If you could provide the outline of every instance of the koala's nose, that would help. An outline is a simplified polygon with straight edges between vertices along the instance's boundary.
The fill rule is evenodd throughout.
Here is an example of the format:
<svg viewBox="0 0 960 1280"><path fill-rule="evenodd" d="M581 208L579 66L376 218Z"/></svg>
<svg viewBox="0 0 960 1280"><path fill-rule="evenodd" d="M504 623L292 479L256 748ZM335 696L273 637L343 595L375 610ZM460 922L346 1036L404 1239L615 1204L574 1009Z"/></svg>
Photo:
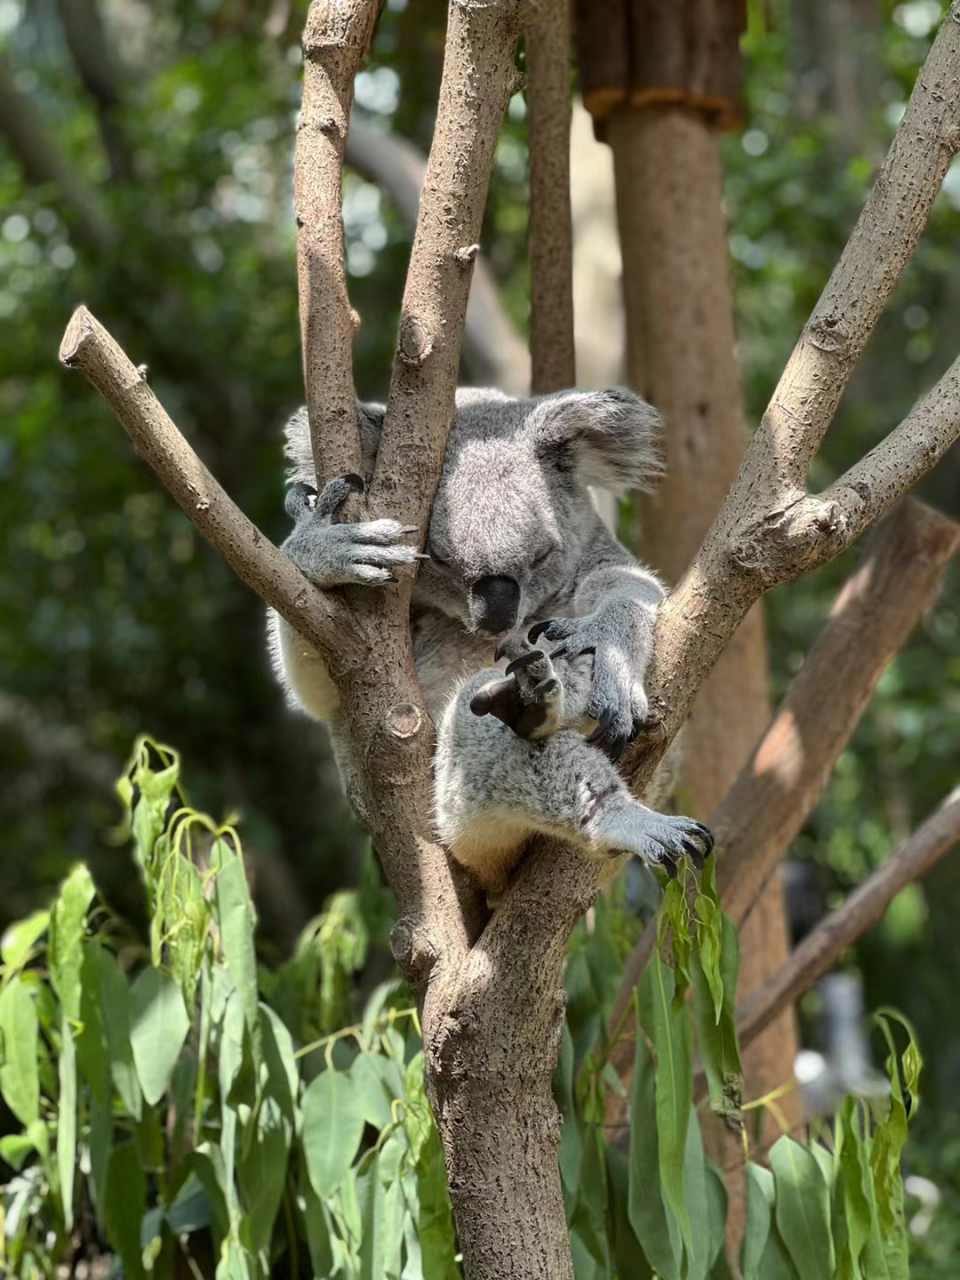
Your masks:
<svg viewBox="0 0 960 1280"><path fill-rule="evenodd" d="M517 624L521 593L519 584L515 579L502 576L488 576L479 579L473 584L472 592L477 614L477 627L480 632L493 636L512 630Z"/></svg>

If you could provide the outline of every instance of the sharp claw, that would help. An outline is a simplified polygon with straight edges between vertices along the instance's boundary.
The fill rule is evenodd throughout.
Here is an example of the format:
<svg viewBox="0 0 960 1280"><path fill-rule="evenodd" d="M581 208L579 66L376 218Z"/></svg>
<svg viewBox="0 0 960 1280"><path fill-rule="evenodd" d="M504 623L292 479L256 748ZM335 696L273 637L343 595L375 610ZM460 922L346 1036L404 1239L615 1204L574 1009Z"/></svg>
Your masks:
<svg viewBox="0 0 960 1280"><path fill-rule="evenodd" d="M553 620L551 619L534 624L529 630L527 634L527 639L534 644L539 637L548 631L552 624Z"/></svg>
<svg viewBox="0 0 960 1280"><path fill-rule="evenodd" d="M506 641L497 646L494 655L494 661L499 662L505 655Z"/></svg>
<svg viewBox="0 0 960 1280"><path fill-rule="evenodd" d="M614 763L618 763L622 757L629 740L620 734L610 741L606 753L609 759Z"/></svg>
<svg viewBox="0 0 960 1280"><path fill-rule="evenodd" d="M355 492L363 493L365 489L365 483L363 477L355 473L347 473L340 478Z"/></svg>
<svg viewBox="0 0 960 1280"><path fill-rule="evenodd" d="M673 880L677 878L679 871L677 860L668 854L663 860L661 864L665 869L669 879Z"/></svg>
<svg viewBox="0 0 960 1280"><path fill-rule="evenodd" d="M603 711L598 719L597 727L593 734L588 738L588 742L595 745L599 744L606 734L613 722L615 717L615 713L614 709L608 707Z"/></svg>
<svg viewBox="0 0 960 1280"><path fill-rule="evenodd" d="M403 526L399 531L401 535L406 534L419 533L419 526Z"/></svg>
<svg viewBox="0 0 960 1280"><path fill-rule="evenodd" d="M578 651L577 656L596 655L596 647L592 645L583 648Z"/></svg>
<svg viewBox="0 0 960 1280"><path fill-rule="evenodd" d="M509 676L515 672L543 658L544 654L541 650L535 649L527 653L521 655L509 663L505 670L505 675Z"/></svg>
<svg viewBox="0 0 960 1280"><path fill-rule="evenodd" d="M552 659L555 658L562 658L566 653L569 646L564 644L563 644L557 649L553 649L547 656Z"/></svg>

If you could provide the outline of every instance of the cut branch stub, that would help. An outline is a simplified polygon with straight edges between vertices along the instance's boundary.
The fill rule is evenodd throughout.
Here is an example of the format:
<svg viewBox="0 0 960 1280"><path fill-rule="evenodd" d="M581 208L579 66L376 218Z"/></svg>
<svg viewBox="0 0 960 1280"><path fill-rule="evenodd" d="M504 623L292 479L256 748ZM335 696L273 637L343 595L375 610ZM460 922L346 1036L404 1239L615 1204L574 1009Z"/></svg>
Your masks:
<svg viewBox="0 0 960 1280"><path fill-rule="evenodd" d="M352 367L352 345L355 327L346 289L342 213L342 172L354 79L368 52L380 7L378 0L312 0L303 33L304 71L303 107L297 129L295 152L294 195L297 228L298 278L305 387L315 467L320 485L334 476L361 471L359 430Z"/></svg>

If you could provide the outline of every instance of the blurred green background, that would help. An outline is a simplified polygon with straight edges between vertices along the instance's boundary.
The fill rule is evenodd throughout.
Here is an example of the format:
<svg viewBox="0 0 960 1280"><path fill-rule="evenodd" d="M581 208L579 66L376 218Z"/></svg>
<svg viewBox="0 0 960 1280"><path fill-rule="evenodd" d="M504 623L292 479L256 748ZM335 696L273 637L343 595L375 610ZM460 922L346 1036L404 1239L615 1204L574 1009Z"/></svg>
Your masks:
<svg viewBox="0 0 960 1280"><path fill-rule="evenodd" d="M279 429L301 394L291 183L293 125L298 105L302 0L105 0L100 7L47 0L0 1L0 926L44 900L72 861L86 859L110 901L135 916L139 893L128 852L112 835L119 811L110 786L141 730L179 747L198 808L239 813L253 864L265 952L280 955L333 889L355 879L361 835L342 802L322 730L287 710L265 657L263 611L160 490L95 392L57 364L57 346L73 306L84 300L149 374L152 387L236 501L275 540L285 535ZM740 349L749 414L755 422L855 219L945 7L936 0L773 0L749 5L744 128L723 140ZM960 780L960 577L953 566L942 600L892 666L823 800L793 850L809 915L842 899ZM928 1090L910 1149L913 1170L935 1181L942 1203L926 1230L915 1229L915 1276L955 1276L960 1243L960 937L960 859L955 855L901 896L849 959L863 972L870 1007L891 1002L915 1020L926 1057ZM816 470L824 485L893 426L960 350L960 166L952 167L922 243L849 389ZM348 174L345 210L351 297L363 320L354 355L360 394L385 393L411 228L373 184ZM357 83L357 114L384 135L402 135L427 150L440 72L445 6L437 0L387 0L372 61ZM522 101L515 100L503 131L482 249L519 331L526 329L526 149ZM776 692L792 678L857 553L767 599ZM955 450L921 490L925 498L960 518L960 461Z"/></svg>

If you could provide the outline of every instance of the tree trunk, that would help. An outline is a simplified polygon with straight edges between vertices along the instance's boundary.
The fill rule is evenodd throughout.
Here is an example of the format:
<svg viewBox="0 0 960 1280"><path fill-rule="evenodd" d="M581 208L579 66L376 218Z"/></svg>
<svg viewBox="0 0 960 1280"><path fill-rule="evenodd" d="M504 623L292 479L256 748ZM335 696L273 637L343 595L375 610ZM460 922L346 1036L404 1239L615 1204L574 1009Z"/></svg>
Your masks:
<svg viewBox="0 0 960 1280"><path fill-rule="evenodd" d="M665 419L666 477L655 493L637 502L637 546L671 585L677 582L697 551L741 464L746 444L734 328L718 134L700 113L684 107L620 108L606 122L614 157L624 270L629 382L661 410ZM769 717L765 632L760 605L750 612L700 691L684 736L683 808L706 819L718 806L764 730ZM787 957L788 939L781 883L774 877L741 933L740 999L747 998ZM746 1096L758 1097L790 1078L797 1045L792 1010L787 1008L751 1047L744 1057ZM726 1167L742 1164L742 1151L720 1128L706 1137L714 1159ZM740 1200L739 1178L730 1185L733 1204Z"/></svg>

